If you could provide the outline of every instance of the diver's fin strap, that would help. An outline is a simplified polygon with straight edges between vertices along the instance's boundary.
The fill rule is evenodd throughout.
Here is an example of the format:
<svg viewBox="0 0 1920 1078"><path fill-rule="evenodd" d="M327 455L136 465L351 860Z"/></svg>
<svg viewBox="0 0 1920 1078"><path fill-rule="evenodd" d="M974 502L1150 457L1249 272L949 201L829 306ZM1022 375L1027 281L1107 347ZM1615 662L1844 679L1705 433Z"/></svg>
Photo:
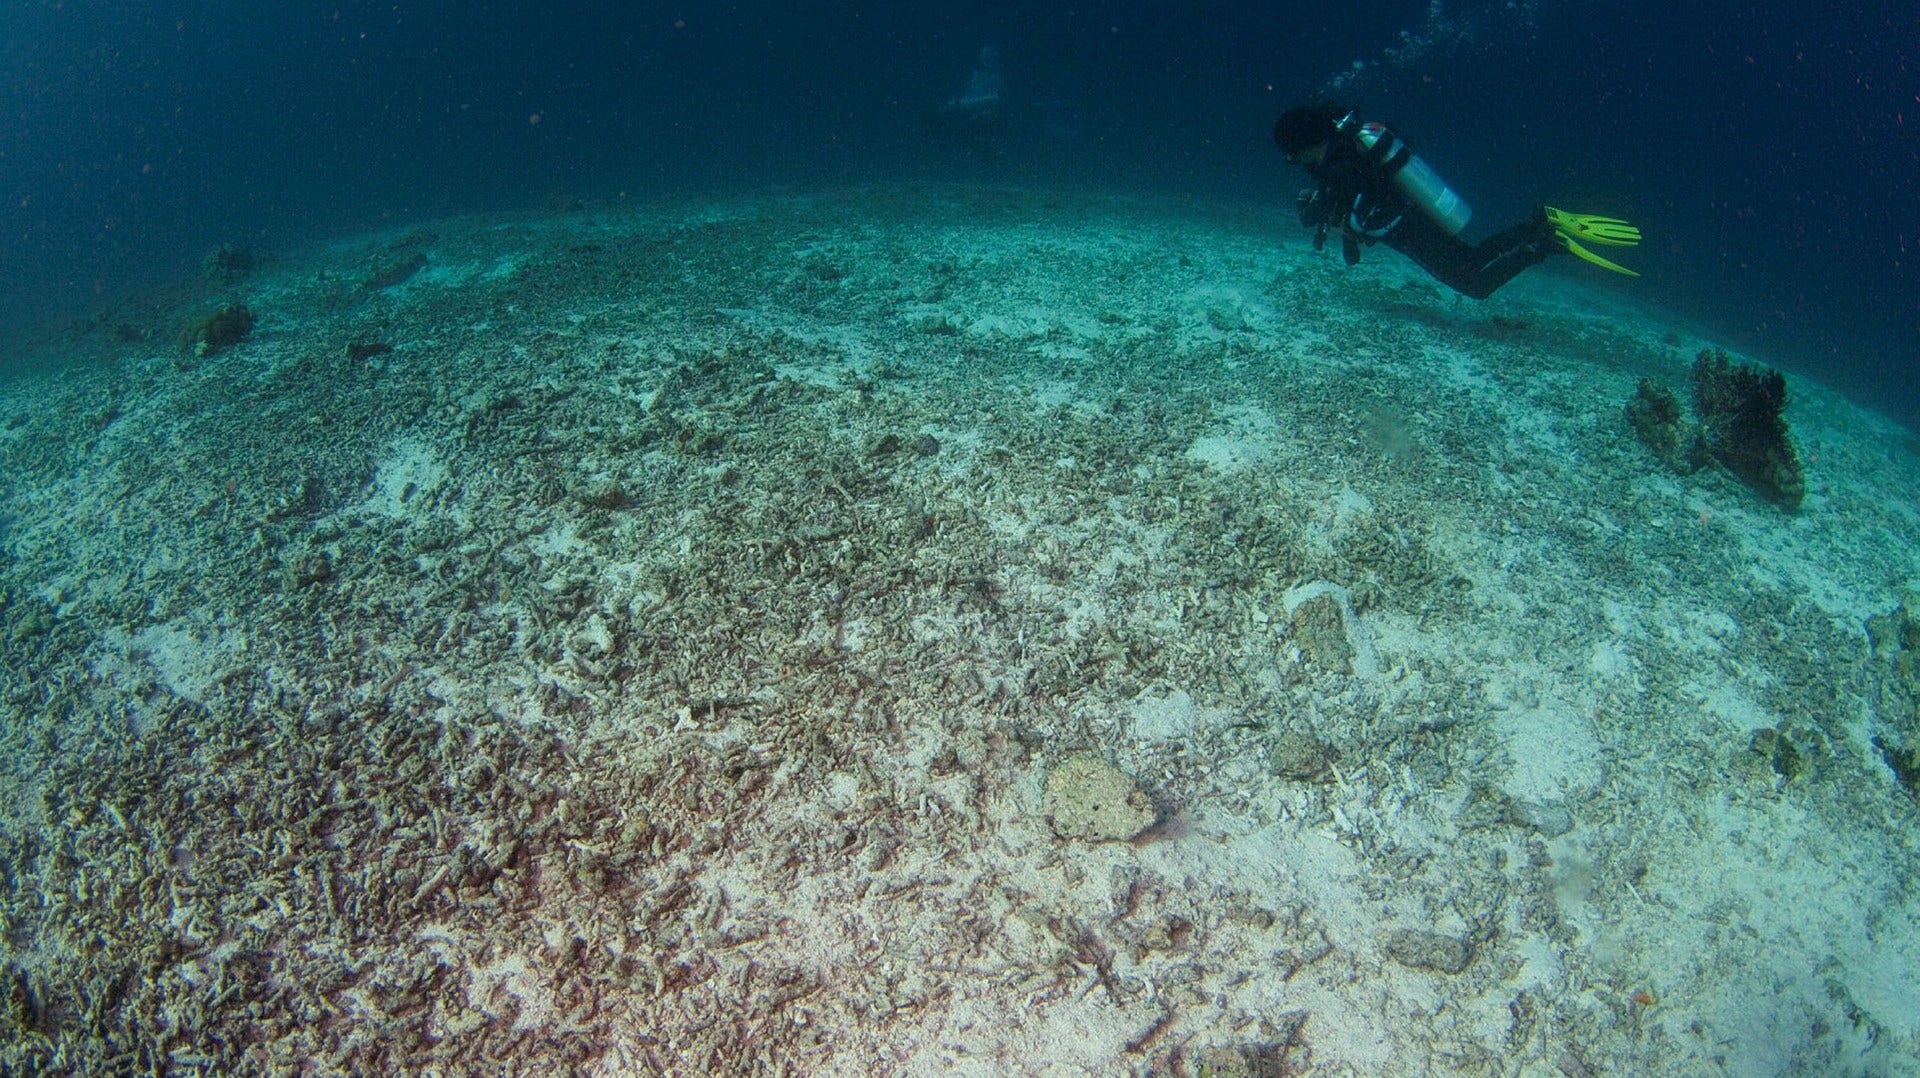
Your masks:
<svg viewBox="0 0 1920 1078"><path fill-rule="evenodd" d="M1633 246L1642 242L1639 228L1621 219L1600 215L1573 214L1550 206L1543 208L1547 219L1554 229L1567 239L1609 246Z"/></svg>
<svg viewBox="0 0 1920 1078"><path fill-rule="evenodd" d="M1583 247L1565 232L1557 232L1557 238L1568 251L1581 259L1607 270L1632 277L1641 276L1638 272L1619 265Z"/></svg>

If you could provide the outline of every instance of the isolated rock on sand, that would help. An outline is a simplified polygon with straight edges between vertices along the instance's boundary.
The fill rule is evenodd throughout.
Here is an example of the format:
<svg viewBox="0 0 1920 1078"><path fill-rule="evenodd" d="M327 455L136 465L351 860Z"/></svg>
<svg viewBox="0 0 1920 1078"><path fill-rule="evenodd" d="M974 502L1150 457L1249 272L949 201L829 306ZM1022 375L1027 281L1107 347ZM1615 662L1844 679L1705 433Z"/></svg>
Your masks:
<svg viewBox="0 0 1920 1078"><path fill-rule="evenodd" d="M1055 832L1063 838L1076 838L1095 842L1128 840L1154 824L1157 815L1149 798L1140 790L1133 779L1093 752L1080 752L1068 756L1050 770L1045 783L1044 812Z"/></svg>
<svg viewBox="0 0 1920 1078"><path fill-rule="evenodd" d="M1423 931L1402 929L1389 934L1383 941L1383 951L1391 959L1410 968L1450 974L1460 974L1474 961L1476 948L1472 940Z"/></svg>
<svg viewBox="0 0 1920 1078"><path fill-rule="evenodd" d="M1307 734L1298 732L1285 732L1276 737L1269 751L1269 757L1274 773L1285 779L1304 782L1317 780L1325 775L1333 758L1333 751L1327 744Z"/></svg>

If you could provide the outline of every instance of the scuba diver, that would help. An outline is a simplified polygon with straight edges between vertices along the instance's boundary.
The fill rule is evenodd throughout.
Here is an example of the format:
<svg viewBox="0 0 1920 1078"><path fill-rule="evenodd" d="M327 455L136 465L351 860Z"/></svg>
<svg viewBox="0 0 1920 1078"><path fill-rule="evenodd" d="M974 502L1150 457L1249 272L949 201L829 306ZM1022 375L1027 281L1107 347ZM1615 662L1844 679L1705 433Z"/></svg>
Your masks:
<svg viewBox="0 0 1920 1078"><path fill-rule="evenodd" d="M933 129L943 141L980 159L1003 157L1014 126L1005 96L1005 75L999 48L986 44L979 51L975 67L964 86L929 113Z"/></svg>
<svg viewBox="0 0 1920 1078"><path fill-rule="evenodd" d="M1050 93L1036 93L1033 83L1018 79L999 48L990 44L980 47L970 74L957 91L925 111L928 129L941 142L979 160L999 160L1013 154L1038 156L1043 153L1057 156L1065 145L1081 140L1078 104L1073 97L1049 86Z"/></svg>
<svg viewBox="0 0 1920 1078"><path fill-rule="evenodd" d="M1382 242L1408 256L1438 280L1466 296L1482 300L1529 266L1534 266L1559 249L1602 268L1633 277L1639 274L1590 251L1586 245L1633 246L1640 242L1640 230L1622 220L1606 216L1574 214L1543 205L1531 218L1472 245L1458 237L1471 216L1471 208L1420 158L1382 124L1361 121L1354 110L1323 102L1287 110L1273 128L1275 142L1288 159L1306 169L1318 186L1299 195L1300 223L1315 229L1314 250L1323 249L1329 229L1339 229L1346 265L1358 263L1363 245Z"/></svg>
<svg viewBox="0 0 1920 1078"><path fill-rule="evenodd" d="M961 126L983 126L992 124L1000 118L1005 79L999 49L992 45L985 45L979 51L975 67L963 89L945 101L938 109L938 114L947 122Z"/></svg>

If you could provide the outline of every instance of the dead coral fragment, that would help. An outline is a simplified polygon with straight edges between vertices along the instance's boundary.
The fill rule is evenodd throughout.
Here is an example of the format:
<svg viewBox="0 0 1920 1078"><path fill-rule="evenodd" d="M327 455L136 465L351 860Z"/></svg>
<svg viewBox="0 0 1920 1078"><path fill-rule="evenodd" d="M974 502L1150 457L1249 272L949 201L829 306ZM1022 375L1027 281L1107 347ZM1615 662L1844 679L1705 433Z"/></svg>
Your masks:
<svg viewBox="0 0 1920 1078"><path fill-rule="evenodd" d="M1871 649L1871 669L1875 686L1874 711L1881 730L1872 736L1872 746L1903 787L1920 797L1920 593L1909 593L1902 605L1890 613L1868 619L1866 627Z"/></svg>
<svg viewBox="0 0 1920 1078"><path fill-rule="evenodd" d="M428 257L423 253L415 252L410 256L376 266L356 289L356 295L364 295L394 287L408 280L428 265Z"/></svg>
<svg viewBox="0 0 1920 1078"><path fill-rule="evenodd" d="M249 338L257 321L253 313L243 304L231 303L191 323L182 334L180 340L182 350L202 358L212 355L242 342Z"/></svg>
<svg viewBox="0 0 1920 1078"><path fill-rule="evenodd" d="M1805 493L1804 477L1782 413L1788 400L1783 374L1753 365L1732 363L1723 350L1701 350L1692 369L1693 404L1709 454L1742 482L1785 509L1797 508Z"/></svg>
<svg viewBox="0 0 1920 1078"><path fill-rule="evenodd" d="M201 270L203 277L216 284L231 284L244 278L254 270L256 261L251 252L231 244L222 244L209 251L202 259Z"/></svg>
<svg viewBox="0 0 1920 1078"><path fill-rule="evenodd" d="M365 364L375 358L392 353L393 349L389 343L382 341L351 341L345 345L345 356L351 364Z"/></svg>
<svg viewBox="0 0 1920 1078"><path fill-rule="evenodd" d="M1354 671L1355 650L1348 636L1345 611L1338 597L1330 592L1302 601L1292 614L1292 634L1305 658L1319 668L1337 673L1351 675Z"/></svg>
<svg viewBox="0 0 1920 1078"><path fill-rule="evenodd" d="M0 1031L10 1039L40 1032L44 1017L42 1004L27 973L17 966L10 964L0 976Z"/></svg>
<svg viewBox="0 0 1920 1078"><path fill-rule="evenodd" d="M1156 812L1151 802L1132 779L1094 752L1078 752L1067 757L1048 773L1045 788L1044 812L1055 832L1063 838L1076 838L1094 842L1131 840L1156 822Z"/></svg>
<svg viewBox="0 0 1920 1078"><path fill-rule="evenodd" d="M1319 780L1328 772L1334 755L1329 746L1311 735L1295 731L1281 734L1274 741L1269 753L1272 770L1282 778L1302 782Z"/></svg>
<svg viewBox="0 0 1920 1078"><path fill-rule="evenodd" d="M1900 746L1884 736L1875 735L1870 742L1900 783L1916 796L1920 796L1920 749Z"/></svg>
<svg viewBox="0 0 1920 1078"><path fill-rule="evenodd" d="M1304 1027L1310 1012L1298 1009L1261 1022L1276 1035L1262 1042L1201 1048L1193 1057L1194 1068L1189 1072L1203 1078L1275 1078L1287 1075L1308 1073L1312 1065L1312 1051L1304 1035Z"/></svg>
<svg viewBox="0 0 1920 1078"><path fill-rule="evenodd" d="M1383 940L1382 951L1391 959L1409 968L1451 974L1461 974L1474 960L1476 949L1474 941L1423 931L1404 929L1391 933Z"/></svg>

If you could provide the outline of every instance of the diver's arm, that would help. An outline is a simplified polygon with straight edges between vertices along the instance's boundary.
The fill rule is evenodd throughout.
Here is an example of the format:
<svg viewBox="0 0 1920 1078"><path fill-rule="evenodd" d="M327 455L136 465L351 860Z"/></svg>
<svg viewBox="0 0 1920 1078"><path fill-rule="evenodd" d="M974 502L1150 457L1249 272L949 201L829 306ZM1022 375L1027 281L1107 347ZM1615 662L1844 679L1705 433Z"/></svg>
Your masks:
<svg viewBox="0 0 1920 1078"><path fill-rule="evenodd" d="M1343 255L1349 265L1357 262L1359 253L1358 243L1347 228L1350 209L1365 187L1366 164L1352 153L1334 153L1317 167L1309 167L1307 171L1318 186L1310 192L1303 192L1297 202L1302 224L1313 229L1315 251L1323 249L1329 230L1341 232Z"/></svg>
<svg viewBox="0 0 1920 1078"><path fill-rule="evenodd" d="M1329 224L1322 190L1317 188L1302 189L1296 199L1296 203L1300 225L1314 230L1313 245L1315 251L1321 250L1325 245Z"/></svg>

